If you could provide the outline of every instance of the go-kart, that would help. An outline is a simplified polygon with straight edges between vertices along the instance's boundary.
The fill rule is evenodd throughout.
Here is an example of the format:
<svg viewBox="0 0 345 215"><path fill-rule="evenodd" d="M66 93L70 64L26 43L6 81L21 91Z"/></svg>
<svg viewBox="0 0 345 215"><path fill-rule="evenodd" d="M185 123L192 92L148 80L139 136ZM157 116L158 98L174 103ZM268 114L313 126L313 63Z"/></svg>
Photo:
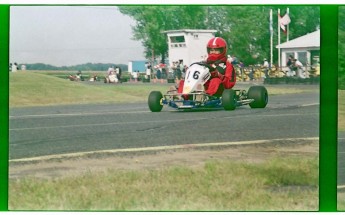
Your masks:
<svg viewBox="0 0 345 215"><path fill-rule="evenodd" d="M208 95L204 90L203 85L210 79L211 75L210 71L212 68L207 64L202 62L198 62L190 65L185 75L184 84L182 93L178 93L176 89L177 88L169 90L164 95L159 91L151 91L148 98L148 103L149 109L153 112L160 112L165 104L166 105L179 110L207 108L220 108L222 107L226 110L234 110L237 106L248 105L252 108L265 108L268 102L268 94L267 89L263 86L251 86L248 91L244 90L225 89L220 97Z"/></svg>
<svg viewBox="0 0 345 215"><path fill-rule="evenodd" d="M108 76L105 77L104 82L105 83L118 83L119 81L117 74L115 72L111 72Z"/></svg>

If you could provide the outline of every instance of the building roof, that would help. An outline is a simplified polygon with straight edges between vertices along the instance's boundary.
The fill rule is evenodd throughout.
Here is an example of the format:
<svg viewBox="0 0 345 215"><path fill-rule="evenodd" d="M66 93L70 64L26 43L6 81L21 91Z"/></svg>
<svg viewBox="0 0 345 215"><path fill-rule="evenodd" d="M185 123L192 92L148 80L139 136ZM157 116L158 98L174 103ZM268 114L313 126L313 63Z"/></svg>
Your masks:
<svg viewBox="0 0 345 215"><path fill-rule="evenodd" d="M317 31L310 33L309 33L305 35L294 39L276 46L276 48L305 48L316 47L320 47L320 30L317 30Z"/></svg>
<svg viewBox="0 0 345 215"><path fill-rule="evenodd" d="M178 30L171 30L163 31L163 33L182 33L180 32L187 33L216 33L217 31L218 30L202 29L180 29Z"/></svg>

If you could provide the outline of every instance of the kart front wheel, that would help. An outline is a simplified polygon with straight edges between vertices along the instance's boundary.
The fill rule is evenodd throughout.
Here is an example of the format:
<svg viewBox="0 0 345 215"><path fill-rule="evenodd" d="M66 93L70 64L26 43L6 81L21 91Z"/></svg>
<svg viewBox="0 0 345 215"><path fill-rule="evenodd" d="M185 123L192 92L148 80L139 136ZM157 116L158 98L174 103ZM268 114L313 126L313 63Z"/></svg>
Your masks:
<svg viewBox="0 0 345 215"><path fill-rule="evenodd" d="M265 108L268 102L268 94L267 89L263 86L251 86L248 91L248 95L247 93L249 99L253 99L255 100L248 105L252 108Z"/></svg>
<svg viewBox="0 0 345 215"><path fill-rule="evenodd" d="M236 92L232 89L226 89L223 91L222 98L222 104L225 110L234 110L236 107Z"/></svg>
<svg viewBox="0 0 345 215"><path fill-rule="evenodd" d="M153 112L160 112L162 110L163 106L162 102L161 101L163 97L162 93L158 91L153 91L149 94L148 101L149 109Z"/></svg>

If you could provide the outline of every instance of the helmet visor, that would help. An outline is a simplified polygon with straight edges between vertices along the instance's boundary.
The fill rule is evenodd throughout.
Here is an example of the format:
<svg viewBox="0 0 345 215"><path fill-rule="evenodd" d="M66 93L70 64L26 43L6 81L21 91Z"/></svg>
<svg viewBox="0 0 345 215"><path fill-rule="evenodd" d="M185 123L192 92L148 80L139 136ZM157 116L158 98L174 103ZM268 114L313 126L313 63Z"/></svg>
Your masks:
<svg viewBox="0 0 345 215"><path fill-rule="evenodd" d="M208 55L209 54L219 54L223 53L224 49L225 48L207 48Z"/></svg>

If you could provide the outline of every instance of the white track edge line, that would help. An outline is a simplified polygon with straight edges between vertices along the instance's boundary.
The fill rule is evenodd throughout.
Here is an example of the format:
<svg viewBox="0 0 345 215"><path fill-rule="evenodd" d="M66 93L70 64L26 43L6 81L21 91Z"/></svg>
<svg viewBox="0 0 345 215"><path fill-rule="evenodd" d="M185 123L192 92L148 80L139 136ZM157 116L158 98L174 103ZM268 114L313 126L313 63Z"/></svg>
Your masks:
<svg viewBox="0 0 345 215"><path fill-rule="evenodd" d="M21 162L40 161L54 159L68 158L79 157L92 154L112 153L127 152L132 152L155 151L163 150L180 149L184 149L200 147L215 146L237 146L255 144L261 144L269 142L279 141L286 140L284 141L303 140L319 140L319 137L311 137L307 138L291 138L279 139L261 140L245 141L229 142L211 143L189 144L178 145L170 146L148 147L140 148L118 149L108 150L104 150L84 152L76 153L71 153L51 155L43 156L28 158L15 159L9 160L10 163L17 162Z"/></svg>

